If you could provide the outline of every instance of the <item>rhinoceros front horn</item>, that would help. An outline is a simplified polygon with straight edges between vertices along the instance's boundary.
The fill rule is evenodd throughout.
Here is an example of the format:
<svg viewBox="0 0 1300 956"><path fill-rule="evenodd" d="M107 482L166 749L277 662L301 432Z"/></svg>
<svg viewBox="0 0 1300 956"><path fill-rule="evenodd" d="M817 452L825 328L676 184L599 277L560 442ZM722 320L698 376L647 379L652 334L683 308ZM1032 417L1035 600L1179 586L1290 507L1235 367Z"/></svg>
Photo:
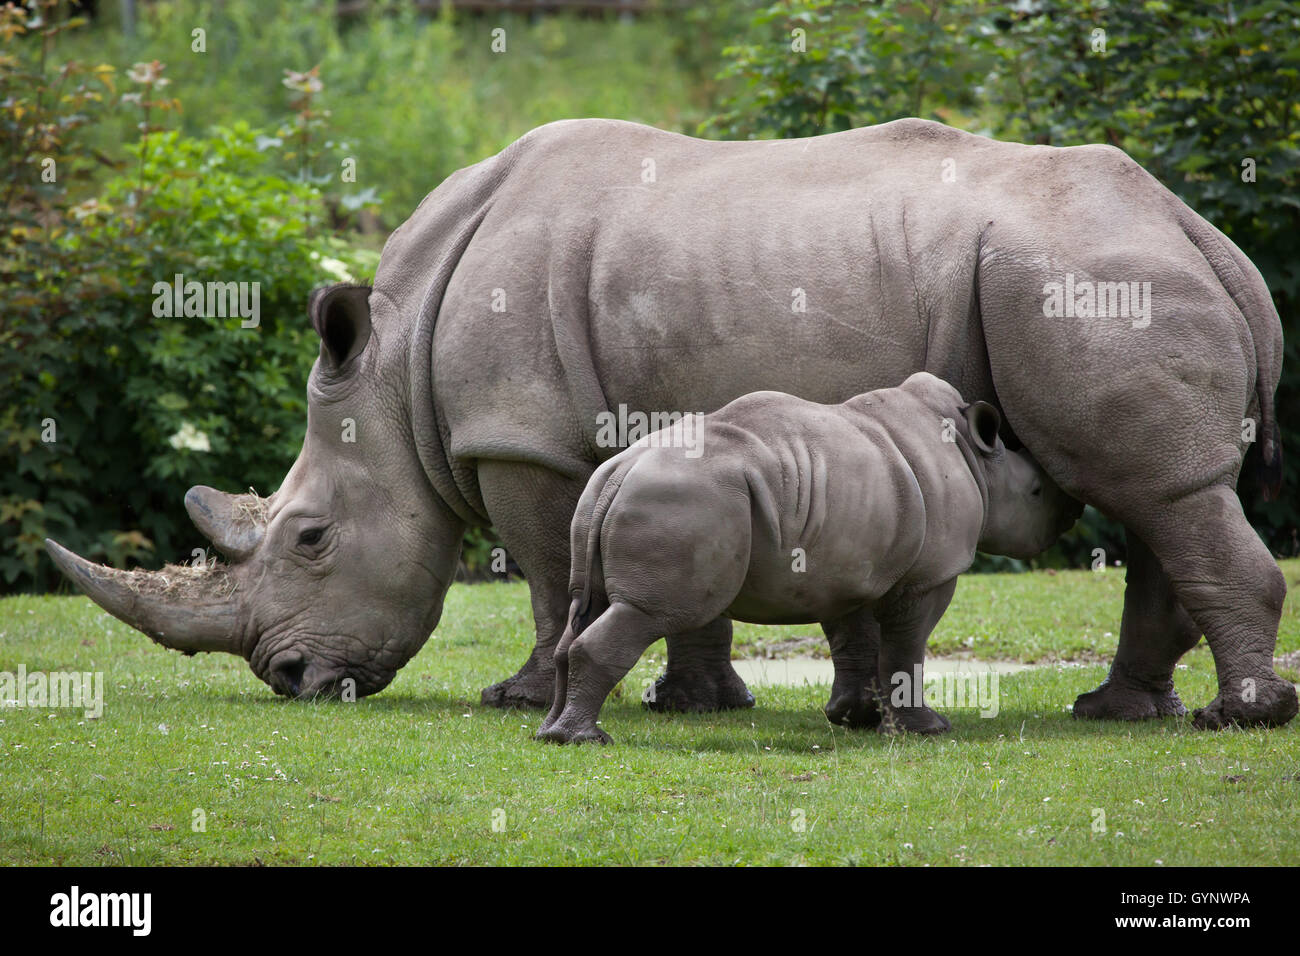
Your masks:
<svg viewBox="0 0 1300 956"><path fill-rule="evenodd" d="M194 486L185 495L185 506L194 525L232 562L244 561L251 556L263 536L268 499L263 499L254 494L230 495L206 486Z"/></svg>
<svg viewBox="0 0 1300 956"><path fill-rule="evenodd" d="M63 574L106 611L165 646L189 654L218 651L240 653L240 607L235 579L226 567L205 565L198 567L170 565L159 571L123 571L101 566L85 560L52 540L45 539L47 552Z"/></svg>

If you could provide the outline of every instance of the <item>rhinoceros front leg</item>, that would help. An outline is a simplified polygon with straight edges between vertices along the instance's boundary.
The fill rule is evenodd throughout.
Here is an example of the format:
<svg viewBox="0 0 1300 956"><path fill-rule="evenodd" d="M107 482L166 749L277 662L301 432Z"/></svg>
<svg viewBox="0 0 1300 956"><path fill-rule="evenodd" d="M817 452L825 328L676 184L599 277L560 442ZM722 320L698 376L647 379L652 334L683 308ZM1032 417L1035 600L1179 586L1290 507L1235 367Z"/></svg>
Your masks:
<svg viewBox="0 0 1300 956"><path fill-rule="evenodd" d="M529 587L532 610L536 627L536 639L530 655L516 674L481 691L481 701L484 706L549 708L555 685L554 650L564 630L569 607L569 525L585 482L534 464L519 462L480 461L478 472L479 485L488 514L507 550L521 568Z"/></svg>
<svg viewBox="0 0 1300 956"><path fill-rule="evenodd" d="M876 610L881 629L881 645L877 677L882 691L882 717L877 730L885 734L908 732L926 734L944 733L952 728L948 719L924 703L923 665L928 638L951 601L956 585L956 577L925 592L891 597Z"/></svg>
<svg viewBox="0 0 1300 956"><path fill-rule="evenodd" d="M834 668L834 680L830 698L823 711L832 723L852 728L873 728L881 723L881 714L878 701L880 690L877 680L881 640L880 627L870 610L865 608L838 619L821 623L828 640Z"/></svg>
<svg viewBox="0 0 1300 956"><path fill-rule="evenodd" d="M665 670L643 694L645 706L655 711L705 712L747 708L754 706L754 697L731 664L732 622L727 618L719 618L703 628L666 636L667 658Z"/></svg>
<svg viewBox="0 0 1300 956"><path fill-rule="evenodd" d="M1167 576L1151 549L1133 531L1127 531L1128 560L1124 605L1118 649L1108 677L1097 689L1079 696L1072 709L1075 718L1135 720L1184 715L1187 711L1173 687L1173 672L1178 659L1200 640L1201 630L1177 599Z"/></svg>
<svg viewBox="0 0 1300 956"><path fill-rule="evenodd" d="M571 597L569 593L569 528L585 482L532 463L481 461L478 470L479 485L489 517L528 582L536 629L536 642L529 656L516 674L481 691L483 706L549 708L555 688L554 650L565 628ZM753 698L730 663L731 623L721 618L707 627L668 637L667 671L656 681L654 710L709 711L753 706Z"/></svg>

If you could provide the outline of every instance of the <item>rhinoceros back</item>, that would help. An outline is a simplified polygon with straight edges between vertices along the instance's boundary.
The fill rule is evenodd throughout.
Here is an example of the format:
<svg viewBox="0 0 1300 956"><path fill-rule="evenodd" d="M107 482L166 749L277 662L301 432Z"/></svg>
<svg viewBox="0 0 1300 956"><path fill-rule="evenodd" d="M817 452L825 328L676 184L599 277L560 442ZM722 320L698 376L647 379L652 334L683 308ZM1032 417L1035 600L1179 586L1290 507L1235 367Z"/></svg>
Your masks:
<svg viewBox="0 0 1300 956"><path fill-rule="evenodd" d="M717 143L613 120L560 122L534 131L516 144L511 166L447 287L435 341L434 384L451 433L452 458L522 457L584 478L594 464L620 450L597 441L599 416L624 411L708 412L745 393L768 388L827 403L896 383L925 367L977 395L991 392L978 326L971 327L979 220L957 190L945 204L929 201L949 152L968 164L997 162L996 152L1014 148L919 120L798 141ZM940 132L926 147L934 162L918 167L915 129Z"/></svg>

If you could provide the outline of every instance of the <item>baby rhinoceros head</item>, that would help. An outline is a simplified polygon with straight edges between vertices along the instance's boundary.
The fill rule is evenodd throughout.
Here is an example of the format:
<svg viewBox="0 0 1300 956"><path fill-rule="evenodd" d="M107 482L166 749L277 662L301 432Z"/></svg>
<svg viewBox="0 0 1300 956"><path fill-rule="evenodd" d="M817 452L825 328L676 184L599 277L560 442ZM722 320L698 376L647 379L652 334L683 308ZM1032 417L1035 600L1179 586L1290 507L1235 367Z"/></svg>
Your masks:
<svg viewBox="0 0 1300 956"><path fill-rule="evenodd" d="M1006 448L999 435L1001 416L994 406L982 401L967 406L963 412L975 458L974 466L979 469L987 494L985 521L978 545L980 551L1017 558L1030 558L1051 546L1072 525L1082 512L1082 504L1064 493L1026 450L1012 451Z"/></svg>

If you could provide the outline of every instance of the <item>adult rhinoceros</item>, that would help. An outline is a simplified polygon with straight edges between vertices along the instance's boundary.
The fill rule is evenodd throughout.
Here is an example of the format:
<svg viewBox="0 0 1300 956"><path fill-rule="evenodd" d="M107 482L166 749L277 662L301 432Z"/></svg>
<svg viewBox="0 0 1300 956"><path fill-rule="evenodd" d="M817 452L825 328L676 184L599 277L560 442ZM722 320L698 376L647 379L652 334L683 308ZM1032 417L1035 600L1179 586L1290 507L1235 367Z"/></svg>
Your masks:
<svg viewBox="0 0 1300 956"><path fill-rule="evenodd" d="M372 289L338 286L314 295L310 313L323 345L308 383L309 421L303 450L278 491L265 501L195 487L186 497L191 517L233 563L206 575L128 575L91 565L51 543L55 562L102 606L173 649L239 652L278 693L301 697L336 690L350 677L360 695L383 689L436 626L466 524L492 523L528 578L537 628L537 647L517 675L482 692L486 704L545 706L554 685L552 655L568 606L568 525L588 475L618 448L601 446L597 431L611 410L710 411L745 393L765 388L831 404L927 370L1000 407L1009 430L1068 493L1124 522L1130 562L1118 653L1106 683L1076 701L1076 716L1142 718L1186 713L1170 680L1176 660L1205 633L1218 666L1219 696L1195 715L1198 726L1286 723L1297 711L1297 691L1271 667L1285 579L1244 516L1234 490L1246 448L1244 419L1258 421L1262 461L1273 477L1281 463L1272 403L1282 356L1281 324L1259 273L1237 248L1119 150L1102 146L1055 148L1001 143L917 119L789 142L707 142L624 122L591 120L548 124L441 184L386 244ZM741 706L751 699L728 662L729 624L725 621L672 639L658 700L670 706ZM343 441L346 419L355 422L355 442Z"/></svg>

